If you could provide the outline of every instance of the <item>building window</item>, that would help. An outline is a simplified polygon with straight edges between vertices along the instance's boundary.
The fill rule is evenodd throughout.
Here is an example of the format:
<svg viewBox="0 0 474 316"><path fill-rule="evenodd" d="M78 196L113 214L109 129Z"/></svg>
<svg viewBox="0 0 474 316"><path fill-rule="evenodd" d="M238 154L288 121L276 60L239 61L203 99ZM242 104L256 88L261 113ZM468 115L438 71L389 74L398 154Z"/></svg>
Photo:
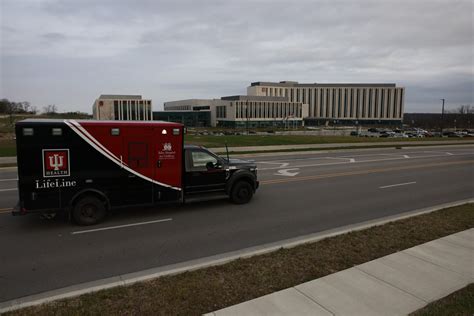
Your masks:
<svg viewBox="0 0 474 316"><path fill-rule="evenodd" d="M128 120L128 110L126 106L122 105L123 114L122 117L123 120Z"/></svg>
<svg viewBox="0 0 474 316"><path fill-rule="evenodd" d="M381 93L381 118L384 118L385 116L385 90L382 90Z"/></svg>
<svg viewBox="0 0 474 316"><path fill-rule="evenodd" d="M114 101L114 120L118 120L119 118L119 107L118 102Z"/></svg>
<svg viewBox="0 0 474 316"><path fill-rule="evenodd" d="M334 117L341 117L342 115L342 89L338 89L338 111L337 115L334 115Z"/></svg>
<svg viewBox="0 0 474 316"><path fill-rule="evenodd" d="M397 110L396 112L397 108L397 104L396 100L397 102L398 90L396 89L394 90L394 94L393 111L393 118L396 118L397 116Z"/></svg>
<svg viewBox="0 0 474 316"><path fill-rule="evenodd" d="M378 118L379 116L379 111L380 103L378 102L379 100L379 89L375 89L375 97L374 104L375 112L374 117Z"/></svg>
<svg viewBox="0 0 474 316"><path fill-rule="evenodd" d="M391 103L392 96L391 91L390 89L386 91L388 92L387 99L387 103L386 118L389 118L390 116L390 110L392 103L391 105L392 101Z"/></svg>
<svg viewBox="0 0 474 316"><path fill-rule="evenodd" d="M372 89L369 89L368 104L368 117L370 118L374 117L372 115L372 108L373 110L372 103Z"/></svg>
<svg viewBox="0 0 474 316"><path fill-rule="evenodd" d="M216 109L216 117L219 118L226 118L226 106L217 106Z"/></svg>
<svg viewBox="0 0 474 316"><path fill-rule="evenodd" d="M351 94L350 92L351 98L351 102L349 104L350 109L351 107L350 113L350 117L354 117L354 89L351 89Z"/></svg>
<svg viewBox="0 0 474 316"><path fill-rule="evenodd" d="M366 106L367 98L367 89L363 89L363 95L362 112L362 116L366 118L368 117L366 113L367 109L367 104Z"/></svg>
<svg viewBox="0 0 474 316"><path fill-rule="evenodd" d="M403 96L404 90L402 89L400 89L399 106L399 118L402 118L403 116Z"/></svg>
<svg viewBox="0 0 474 316"><path fill-rule="evenodd" d="M344 98L343 107L343 116L346 117L348 116L348 95L347 91L349 90L345 89L343 91Z"/></svg>

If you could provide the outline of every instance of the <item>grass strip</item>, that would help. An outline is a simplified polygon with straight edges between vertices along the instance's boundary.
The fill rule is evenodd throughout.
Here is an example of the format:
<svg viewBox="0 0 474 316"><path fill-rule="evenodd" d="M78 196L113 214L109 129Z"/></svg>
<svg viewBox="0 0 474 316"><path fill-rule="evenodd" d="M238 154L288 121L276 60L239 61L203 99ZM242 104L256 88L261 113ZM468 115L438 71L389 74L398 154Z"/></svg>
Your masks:
<svg viewBox="0 0 474 316"><path fill-rule="evenodd" d="M424 142L428 143L434 141L458 141L461 143L465 141L473 141L473 138L450 138L442 137L420 138L401 138L397 139L389 138L344 136L328 136L300 135L229 135L225 136L205 135L185 135L185 142L191 144L204 146L210 148L221 147L225 147L225 142L230 147L262 146L281 145L323 144L354 143L379 142L419 142Z"/></svg>
<svg viewBox="0 0 474 316"><path fill-rule="evenodd" d="M17 163L0 163L0 168L5 168L16 167L17 165Z"/></svg>
<svg viewBox="0 0 474 316"><path fill-rule="evenodd" d="M89 315L93 314L108 315L122 314L129 315L141 314L178 315L197 315L216 310L255 298L355 266L374 259L461 231L474 227L474 204L471 203L401 220L359 231L356 231L288 249L283 248L274 252L249 258L236 260L226 264L159 278L127 286L110 289L10 312L8 315Z"/></svg>
<svg viewBox="0 0 474 316"><path fill-rule="evenodd" d="M9 157L16 156L16 141L14 140L0 140L0 157Z"/></svg>
<svg viewBox="0 0 474 316"><path fill-rule="evenodd" d="M465 287L441 299L436 301L429 304L423 308L409 315L411 316L443 316L447 315L454 316L470 316L474 315L474 284L472 283Z"/></svg>

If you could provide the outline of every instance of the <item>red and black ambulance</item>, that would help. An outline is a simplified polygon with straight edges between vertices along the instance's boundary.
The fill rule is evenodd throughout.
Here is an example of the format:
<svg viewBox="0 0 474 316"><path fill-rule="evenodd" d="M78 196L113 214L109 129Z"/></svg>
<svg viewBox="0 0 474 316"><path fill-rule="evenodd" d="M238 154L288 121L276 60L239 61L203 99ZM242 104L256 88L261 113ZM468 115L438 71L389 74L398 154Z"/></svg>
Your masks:
<svg viewBox="0 0 474 316"><path fill-rule="evenodd" d="M183 202L190 197L223 194L229 195L231 201L238 204L248 203L258 187L256 164L245 161L220 157L202 147L184 145L184 128L182 124L157 121L113 121L28 119L16 123L19 202L13 212L14 216L31 213L54 214L66 211L74 221L81 225L90 225L102 221L110 209L136 205L150 205L173 201Z"/></svg>

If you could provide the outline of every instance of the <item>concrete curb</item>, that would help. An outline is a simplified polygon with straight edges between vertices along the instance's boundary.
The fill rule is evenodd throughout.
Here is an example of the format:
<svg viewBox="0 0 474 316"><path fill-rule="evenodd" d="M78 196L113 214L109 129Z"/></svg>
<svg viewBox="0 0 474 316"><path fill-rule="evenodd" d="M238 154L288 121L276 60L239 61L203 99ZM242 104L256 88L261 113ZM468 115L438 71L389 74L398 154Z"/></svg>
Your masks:
<svg viewBox="0 0 474 316"><path fill-rule="evenodd" d="M240 258L246 258L275 251L282 248L291 248L299 245L318 241L327 238L384 224L394 221L433 212L445 208L452 207L474 202L474 199L466 199L407 212L400 214L341 227L312 234L249 248L185 262L136 272L70 286L8 301L0 303L0 313L3 313L23 308L42 304L61 299L73 297L119 286L123 286L164 276L177 274L187 271L191 271L212 266L221 265Z"/></svg>
<svg viewBox="0 0 474 316"><path fill-rule="evenodd" d="M360 147L395 146L413 146L422 145L420 146L453 145L474 144L471 140L462 141L456 140L458 141L404 141L382 142L335 143L313 144L304 144L282 145L253 146L233 147L229 147L229 152L233 152L233 153L253 151L266 152L284 150L294 150L317 149L323 149L342 148L350 147L348 148ZM216 152L226 152L226 148L224 147L209 148Z"/></svg>

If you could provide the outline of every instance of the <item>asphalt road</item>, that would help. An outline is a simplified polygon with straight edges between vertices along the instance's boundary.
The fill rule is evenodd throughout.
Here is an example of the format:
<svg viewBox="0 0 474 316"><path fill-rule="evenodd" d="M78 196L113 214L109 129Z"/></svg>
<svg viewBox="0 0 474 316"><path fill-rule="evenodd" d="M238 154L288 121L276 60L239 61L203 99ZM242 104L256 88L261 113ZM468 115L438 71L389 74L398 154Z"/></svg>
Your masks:
<svg viewBox="0 0 474 316"><path fill-rule="evenodd" d="M224 200L191 203L187 205L117 211L100 225L84 228L61 221L45 221L36 216L12 217L8 210L16 201L16 169L0 169L0 278L0 302L66 286L246 248L422 208L473 197L474 146L466 147L447 146L442 148L395 149L279 155L254 158L258 163L261 186L251 203L244 205L234 205Z"/></svg>

